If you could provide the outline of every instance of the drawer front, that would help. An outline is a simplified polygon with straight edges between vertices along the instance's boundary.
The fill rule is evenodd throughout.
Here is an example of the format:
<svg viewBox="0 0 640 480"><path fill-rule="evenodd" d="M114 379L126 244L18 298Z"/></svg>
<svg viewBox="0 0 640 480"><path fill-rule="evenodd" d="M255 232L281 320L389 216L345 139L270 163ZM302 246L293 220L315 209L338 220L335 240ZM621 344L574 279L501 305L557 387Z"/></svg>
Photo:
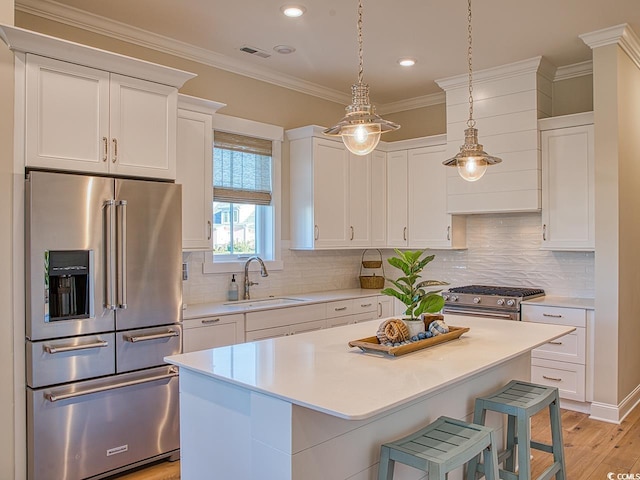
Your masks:
<svg viewBox="0 0 640 480"><path fill-rule="evenodd" d="M202 328L212 326L216 326L228 324L244 323L244 314L232 314L230 315L222 315L207 317L189 319L183 321L183 329L186 330L197 328Z"/></svg>
<svg viewBox="0 0 640 480"><path fill-rule="evenodd" d="M543 323L582 327L586 327L586 310L577 308L550 307L538 305L531 305L523 304L521 308L522 310L522 320L537 323Z"/></svg>
<svg viewBox="0 0 640 480"><path fill-rule="evenodd" d="M115 335L111 333L64 339L35 342L27 341L26 358L27 385L34 388L103 376L115 373Z"/></svg>
<svg viewBox="0 0 640 480"><path fill-rule="evenodd" d="M303 322L292 325L282 326L247 332L245 336L247 342L292 335L312 331L319 330L325 328L326 324L325 319L321 320L317 320L309 322Z"/></svg>
<svg viewBox="0 0 640 480"><path fill-rule="evenodd" d="M345 325L357 323L364 321L374 320L378 318L375 311L373 312L365 312L357 314L346 316L330 318L326 319L326 324L327 328L330 328Z"/></svg>
<svg viewBox="0 0 640 480"><path fill-rule="evenodd" d="M584 402L585 400L585 367L582 365L532 358L531 376L532 382L559 388L560 397L565 399Z"/></svg>
<svg viewBox="0 0 640 480"><path fill-rule="evenodd" d="M316 321L300 323L291 326L290 335L319 330L325 328L326 324L325 320L316 320Z"/></svg>
<svg viewBox="0 0 640 480"><path fill-rule="evenodd" d="M325 304L314 304L283 308L254 312L248 312L245 314L247 331L262 330L267 328L290 325L307 321L320 320L325 320Z"/></svg>
<svg viewBox="0 0 640 480"><path fill-rule="evenodd" d="M345 300L330 302L326 303L326 318L331 318L340 317L356 313L356 301L352 299ZM362 302L366 304L370 302Z"/></svg>
<svg viewBox="0 0 640 480"><path fill-rule="evenodd" d="M585 328L576 328L575 331L548 343L532 351L532 357L559 361L563 361L585 365L586 337Z"/></svg>
<svg viewBox="0 0 640 480"><path fill-rule="evenodd" d="M172 326L156 327L126 331L116 333L117 373L121 373L151 367L165 365L164 357L181 353L182 341L182 331L180 325L170 325Z"/></svg>
<svg viewBox="0 0 640 480"><path fill-rule="evenodd" d="M358 314L368 312L377 312L378 306L376 297L366 297L359 299L353 299L354 307L354 312L352 313ZM372 318L377 317L377 313L371 317Z"/></svg>

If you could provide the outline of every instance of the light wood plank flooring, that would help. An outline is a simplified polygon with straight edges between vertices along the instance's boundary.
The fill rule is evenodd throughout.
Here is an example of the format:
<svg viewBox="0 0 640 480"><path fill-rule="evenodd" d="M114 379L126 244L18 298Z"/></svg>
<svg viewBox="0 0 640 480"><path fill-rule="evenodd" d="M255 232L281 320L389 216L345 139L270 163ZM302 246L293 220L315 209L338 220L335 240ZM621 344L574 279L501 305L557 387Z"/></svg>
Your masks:
<svg viewBox="0 0 640 480"><path fill-rule="evenodd" d="M589 419L588 415L562 409L563 436L567 469L567 480L604 480L610 472L616 474L627 473L640 474L640 405L619 425L606 423ZM171 462L165 461L128 474L115 477L119 480L180 480L179 462ZM550 443L549 421L546 409L532 419L532 438ZM552 456L543 452L535 451L532 462L533 478L537 477L551 462Z"/></svg>

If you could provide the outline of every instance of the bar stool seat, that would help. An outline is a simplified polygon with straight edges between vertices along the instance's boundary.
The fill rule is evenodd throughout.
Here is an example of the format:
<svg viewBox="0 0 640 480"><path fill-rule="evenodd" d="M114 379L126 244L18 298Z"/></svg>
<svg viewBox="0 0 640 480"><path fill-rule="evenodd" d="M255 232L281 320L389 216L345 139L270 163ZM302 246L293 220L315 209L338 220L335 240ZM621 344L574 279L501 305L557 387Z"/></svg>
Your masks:
<svg viewBox="0 0 640 480"><path fill-rule="evenodd" d="M498 454L499 462L504 461L504 469L499 470L500 478L504 480L531 480L531 448L544 451L553 454L553 463L536 480L547 480L555 475L556 480L565 480L566 472L562 434L558 388L514 380L501 389L485 397L476 398L474 412L474 422L484 426L487 410L508 414L506 450ZM545 444L531 440L530 417L547 407L549 408L552 445ZM479 455L469 463L466 480L475 480L478 473L483 473L485 468L479 461ZM518 472L514 471L516 457L518 462Z"/></svg>
<svg viewBox="0 0 640 480"><path fill-rule="evenodd" d="M430 480L445 480L450 471L463 465L483 453L487 480L498 480L498 462L493 429L480 425L468 423L447 417L440 417L436 421L424 428L399 440L382 445L378 475L378 480L392 480L395 462L399 462L427 472Z"/></svg>

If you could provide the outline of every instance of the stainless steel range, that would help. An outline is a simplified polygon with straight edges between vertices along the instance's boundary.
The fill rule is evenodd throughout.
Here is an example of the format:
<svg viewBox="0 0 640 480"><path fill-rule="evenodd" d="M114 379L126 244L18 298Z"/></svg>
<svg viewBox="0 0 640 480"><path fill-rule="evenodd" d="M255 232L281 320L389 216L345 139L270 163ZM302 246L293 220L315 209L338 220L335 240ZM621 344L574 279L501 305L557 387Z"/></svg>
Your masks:
<svg viewBox="0 0 640 480"><path fill-rule="evenodd" d="M510 320L520 320L520 305L523 300L536 298L545 295L544 290L537 288L527 288L475 285L451 288L442 294L445 301L444 313L495 318Z"/></svg>

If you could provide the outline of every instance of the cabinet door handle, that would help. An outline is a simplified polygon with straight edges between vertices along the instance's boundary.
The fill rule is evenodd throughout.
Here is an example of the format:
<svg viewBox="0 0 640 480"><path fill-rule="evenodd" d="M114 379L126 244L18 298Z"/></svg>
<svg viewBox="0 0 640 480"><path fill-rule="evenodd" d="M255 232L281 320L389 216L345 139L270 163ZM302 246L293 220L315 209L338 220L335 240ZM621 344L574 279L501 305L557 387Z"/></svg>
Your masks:
<svg viewBox="0 0 640 480"><path fill-rule="evenodd" d="M352 226L350 226L351 236L350 235L350 240L353 241L354 237L354 227Z"/></svg>
<svg viewBox="0 0 640 480"><path fill-rule="evenodd" d="M449 226L447 226L447 241L450 241L451 239L450 233L451 231L451 227Z"/></svg>
<svg viewBox="0 0 640 480"><path fill-rule="evenodd" d="M205 325L212 324L216 323L220 321L220 318L216 318L214 319L205 319L201 320L201 323Z"/></svg>
<svg viewBox="0 0 640 480"><path fill-rule="evenodd" d="M546 224L544 224L543 227L543 241L544 241L548 240L546 238Z"/></svg>
<svg viewBox="0 0 640 480"><path fill-rule="evenodd" d="M559 382L562 381L562 380L563 379L559 378L550 377L543 375L543 378L547 380Z"/></svg>
<svg viewBox="0 0 640 480"><path fill-rule="evenodd" d="M561 318L564 317L560 314L553 314L543 313L543 317Z"/></svg>
<svg viewBox="0 0 640 480"><path fill-rule="evenodd" d="M381 318L382 316L382 303L379 302L378 305L378 318Z"/></svg>
<svg viewBox="0 0 640 480"><path fill-rule="evenodd" d="M564 342L552 341L550 342L548 342L548 344L553 345L562 345L563 343Z"/></svg>
<svg viewBox="0 0 640 480"><path fill-rule="evenodd" d="M104 149L103 162L106 162L108 158L108 138L106 137L102 137L102 140L104 145Z"/></svg>
<svg viewBox="0 0 640 480"><path fill-rule="evenodd" d="M118 143L116 138L113 138L112 141L113 141L114 151L112 159L112 163L116 163L117 162L118 152Z"/></svg>
<svg viewBox="0 0 640 480"><path fill-rule="evenodd" d="M207 240L211 240L212 236L212 223L209 219L209 221L207 221L208 227L208 235Z"/></svg>
<svg viewBox="0 0 640 480"><path fill-rule="evenodd" d="M334 311L342 311L347 310L347 307L342 307L338 308L334 308Z"/></svg>
<svg viewBox="0 0 640 480"><path fill-rule="evenodd" d="M314 240L316 240L316 242L319 238L319 229L318 225L314 225Z"/></svg>
<svg viewBox="0 0 640 480"><path fill-rule="evenodd" d="M405 226L403 230L403 240L406 241L407 239L407 227Z"/></svg>

